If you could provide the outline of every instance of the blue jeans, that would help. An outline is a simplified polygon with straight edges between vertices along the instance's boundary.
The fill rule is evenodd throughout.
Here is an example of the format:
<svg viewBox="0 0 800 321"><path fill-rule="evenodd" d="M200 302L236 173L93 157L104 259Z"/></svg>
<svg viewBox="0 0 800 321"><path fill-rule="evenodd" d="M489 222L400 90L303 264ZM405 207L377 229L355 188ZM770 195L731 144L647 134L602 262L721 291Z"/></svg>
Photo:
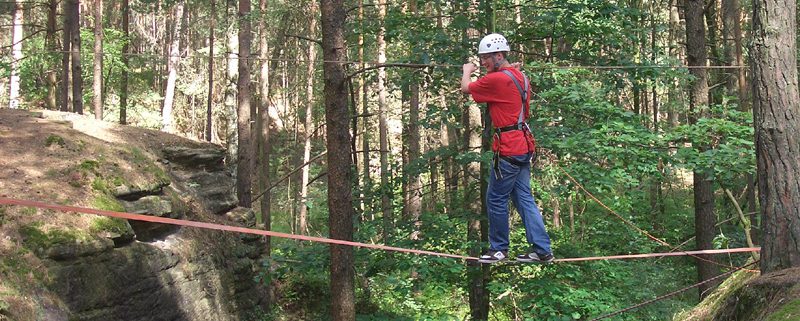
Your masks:
<svg viewBox="0 0 800 321"><path fill-rule="evenodd" d="M501 158L499 162L499 169L501 177L496 177L495 169L490 169L490 176L486 199L489 225L489 235L490 249L497 251L508 251L509 245L509 209L508 202L510 197L522 219L525 228L527 241L531 246L533 251L542 255L551 253L551 240L545 229L543 218L531 192L530 181L530 154L510 157L525 165L515 165Z"/></svg>

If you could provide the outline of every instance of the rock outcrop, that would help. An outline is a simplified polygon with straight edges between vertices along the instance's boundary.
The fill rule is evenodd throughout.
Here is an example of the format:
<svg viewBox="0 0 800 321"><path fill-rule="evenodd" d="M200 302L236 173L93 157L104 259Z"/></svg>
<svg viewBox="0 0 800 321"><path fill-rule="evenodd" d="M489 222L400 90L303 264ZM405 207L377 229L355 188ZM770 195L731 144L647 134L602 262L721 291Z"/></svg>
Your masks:
<svg viewBox="0 0 800 321"><path fill-rule="evenodd" d="M259 237L246 237L230 233L183 228L164 224L130 221L121 232L65 244L56 244L45 250L48 268L52 280L51 289L63 300L70 312L69 320L93 321L120 320L148 321L153 320L241 320L257 311L265 295L255 280L260 252ZM164 150L164 158L161 163L167 170L172 182L156 182L143 187L122 186L111 192L129 212L173 218L196 220L213 220L219 223L247 226L254 226L254 215L250 209L236 207L237 201L233 191L234 179L222 166L223 151L219 149L197 149L172 148Z"/></svg>

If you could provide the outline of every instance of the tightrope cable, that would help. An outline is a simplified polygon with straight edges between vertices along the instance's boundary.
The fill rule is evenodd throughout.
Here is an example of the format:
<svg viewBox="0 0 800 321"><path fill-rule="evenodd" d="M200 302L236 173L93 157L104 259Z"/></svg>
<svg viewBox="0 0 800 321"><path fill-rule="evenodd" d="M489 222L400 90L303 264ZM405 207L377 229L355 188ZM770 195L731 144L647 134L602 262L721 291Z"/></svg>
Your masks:
<svg viewBox="0 0 800 321"><path fill-rule="evenodd" d="M412 249L342 240L285 233L211 223L176 219L122 212L95 209L46 203L42 202L0 197L0 204L32 207L70 213L81 213L132 220L217 230L307 241L391 251L450 258L465 260L477 260L479 258L438 252ZM735 248L735 249L687 251L668 253L658 253L636 254L557 259L553 262L573 262L620 259L629 259L704 254L737 253L760 251L760 248Z"/></svg>

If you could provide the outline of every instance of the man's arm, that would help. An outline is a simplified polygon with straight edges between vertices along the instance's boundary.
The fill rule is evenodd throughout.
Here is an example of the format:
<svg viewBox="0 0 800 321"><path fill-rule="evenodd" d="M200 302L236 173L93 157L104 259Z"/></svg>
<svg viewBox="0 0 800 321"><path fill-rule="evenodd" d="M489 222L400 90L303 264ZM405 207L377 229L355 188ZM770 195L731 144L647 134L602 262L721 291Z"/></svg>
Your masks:
<svg viewBox="0 0 800 321"><path fill-rule="evenodd" d="M461 82L461 91L466 94L470 94L469 85L471 82L471 74L478 69L478 67L472 63L468 63L463 65L463 72Z"/></svg>

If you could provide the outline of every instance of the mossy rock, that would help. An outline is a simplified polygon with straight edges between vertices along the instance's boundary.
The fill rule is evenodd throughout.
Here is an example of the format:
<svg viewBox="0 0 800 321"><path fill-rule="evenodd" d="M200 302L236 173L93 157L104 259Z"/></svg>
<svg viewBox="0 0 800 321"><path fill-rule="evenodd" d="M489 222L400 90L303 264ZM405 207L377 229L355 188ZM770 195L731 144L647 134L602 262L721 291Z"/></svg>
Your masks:
<svg viewBox="0 0 800 321"><path fill-rule="evenodd" d="M800 267L773 272L759 277L756 273L745 271L739 271L727 280L693 310L687 313L677 315L674 320L756 321L800 320Z"/></svg>

